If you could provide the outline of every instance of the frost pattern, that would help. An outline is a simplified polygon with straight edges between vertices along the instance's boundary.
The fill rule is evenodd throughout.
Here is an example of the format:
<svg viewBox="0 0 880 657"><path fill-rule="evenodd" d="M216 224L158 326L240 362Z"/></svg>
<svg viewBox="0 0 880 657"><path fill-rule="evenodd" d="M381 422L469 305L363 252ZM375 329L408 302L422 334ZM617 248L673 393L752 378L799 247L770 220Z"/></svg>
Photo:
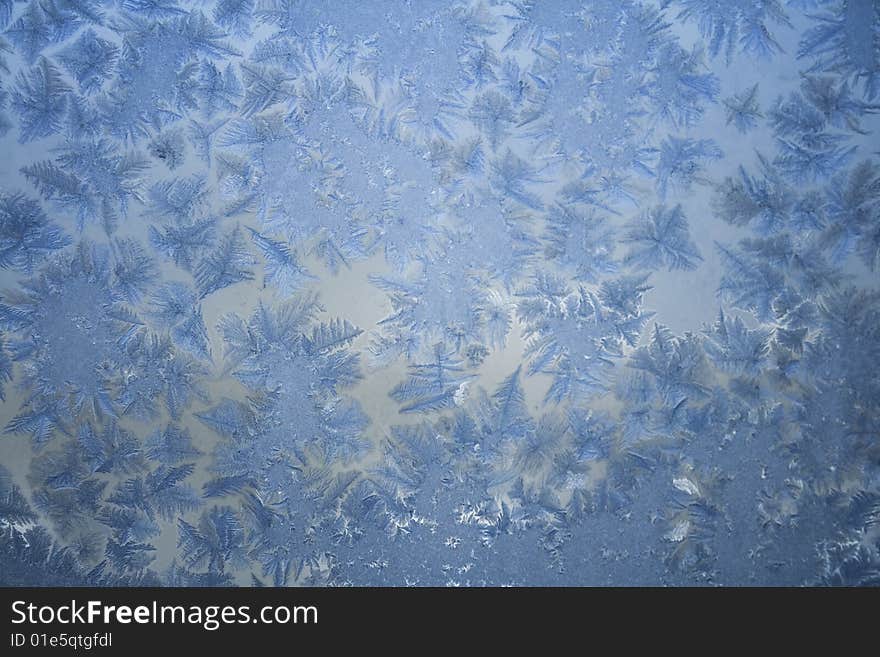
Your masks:
<svg viewBox="0 0 880 657"><path fill-rule="evenodd" d="M8 585L375 585L744 584L877 585L880 572L878 442L880 429L880 170L876 137L880 112L880 8L870 0L555 0L384 0L380 2L296 0L0 1L0 291L0 406L10 467L0 468L0 583Z"/></svg>

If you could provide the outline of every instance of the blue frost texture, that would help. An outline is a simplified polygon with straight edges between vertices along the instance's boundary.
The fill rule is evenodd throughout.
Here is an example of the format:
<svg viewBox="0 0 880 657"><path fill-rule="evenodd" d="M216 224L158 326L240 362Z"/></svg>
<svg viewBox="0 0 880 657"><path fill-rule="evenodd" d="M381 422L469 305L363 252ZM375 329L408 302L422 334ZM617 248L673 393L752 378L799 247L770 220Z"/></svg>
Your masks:
<svg viewBox="0 0 880 657"><path fill-rule="evenodd" d="M0 0L0 450L0 586L281 586L880 585L880 141L880 4L872 0Z"/></svg>

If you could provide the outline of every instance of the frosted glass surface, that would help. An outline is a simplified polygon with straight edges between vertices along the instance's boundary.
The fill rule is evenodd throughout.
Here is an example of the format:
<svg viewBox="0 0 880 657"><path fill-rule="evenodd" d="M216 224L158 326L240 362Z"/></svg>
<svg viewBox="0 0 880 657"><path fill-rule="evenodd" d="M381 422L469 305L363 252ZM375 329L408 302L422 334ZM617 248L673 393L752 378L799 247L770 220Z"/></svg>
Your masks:
<svg viewBox="0 0 880 657"><path fill-rule="evenodd" d="M880 568L880 141L880 9L872 0L448 1L173 0L0 0L0 428L0 585L755 585L878 584Z"/></svg>

